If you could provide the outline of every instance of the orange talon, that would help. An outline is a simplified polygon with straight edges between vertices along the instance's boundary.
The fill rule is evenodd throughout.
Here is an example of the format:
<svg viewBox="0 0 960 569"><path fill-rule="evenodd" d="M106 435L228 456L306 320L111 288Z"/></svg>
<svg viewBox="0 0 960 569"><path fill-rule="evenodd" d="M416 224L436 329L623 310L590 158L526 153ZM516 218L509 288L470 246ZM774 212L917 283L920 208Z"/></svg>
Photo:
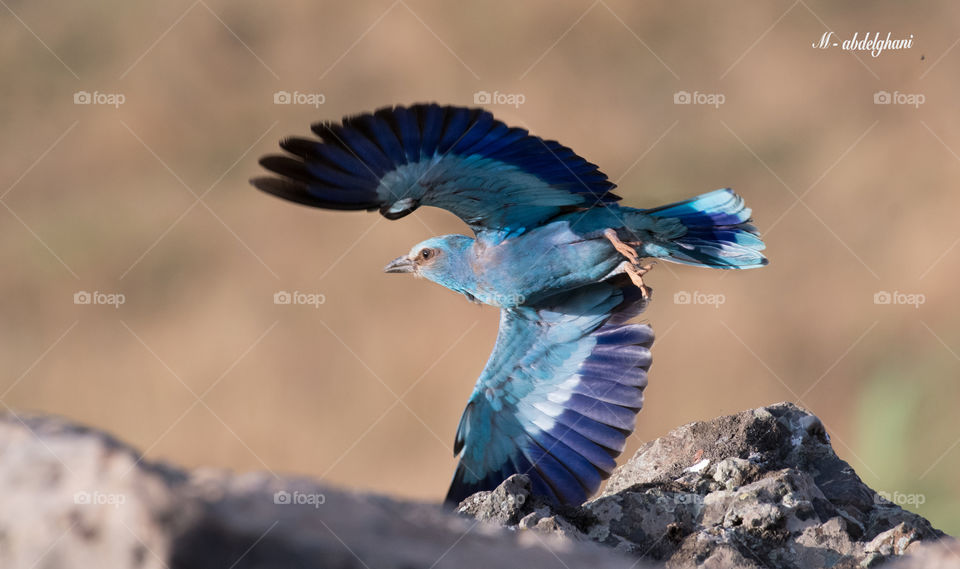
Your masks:
<svg viewBox="0 0 960 569"><path fill-rule="evenodd" d="M609 228L604 231L604 235L619 253L626 257L630 264L625 271L635 285L639 288L644 299L649 299L651 289L644 284L642 277L647 272L652 269L654 263L643 266L639 265L639 256L634 247L641 245L641 242L636 242L635 246L624 242L620 239L614 229Z"/></svg>
<svg viewBox="0 0 960 569"><path fill-rule="evenodd" d="M620 240L615 230L611 228L609 228L604 231L604 236L609 240L616 250L629 260L632 265L636 265L639 261L639 257L634 248Z"/></svg>
<svg viewBox="0 0 960 569"><path fill-rule="evenodd" d="M649 299L651 290L643 281L642 276L644 274L650 269L651 265L647 265L642 267L638 267L634 265L629 265L625 271L635 286L639 288L642 296L645 300Z"/></svg>

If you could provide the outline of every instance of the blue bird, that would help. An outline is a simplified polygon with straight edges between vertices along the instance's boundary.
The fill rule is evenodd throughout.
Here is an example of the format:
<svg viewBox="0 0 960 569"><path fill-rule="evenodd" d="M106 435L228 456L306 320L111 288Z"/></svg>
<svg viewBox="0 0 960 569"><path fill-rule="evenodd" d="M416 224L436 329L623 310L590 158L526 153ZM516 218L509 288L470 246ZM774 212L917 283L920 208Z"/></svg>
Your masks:
<svg viewBox="0 0 960 569"><path fill-rule="evenodd" d="M263 156L259 164L276 175L250 180L256 188L293 202L333 210L376 210L393 221L423 206L436 206L454 213L471 228L475 236L449 235L427 239L385 266L388 273L408 273L431 280L473 301L501 308L497 341L468 401L456 433L453 453L460 458L446 500L455 504L477 491L490 490L515 472L530 475L533 492L561 504L580 504L595 492L612 471L643 403L654 335L649 325L626 322L644 310L651 291L643 282L644 258L725 269L745 269L767 265L763 246L742 199L730 189L721 189L680 202L647 210L621 206L606 175L565 146L504 125L485 110L428 104L394 107L311 126L318 138L289 137L279 144L287 154Z"/></svg>

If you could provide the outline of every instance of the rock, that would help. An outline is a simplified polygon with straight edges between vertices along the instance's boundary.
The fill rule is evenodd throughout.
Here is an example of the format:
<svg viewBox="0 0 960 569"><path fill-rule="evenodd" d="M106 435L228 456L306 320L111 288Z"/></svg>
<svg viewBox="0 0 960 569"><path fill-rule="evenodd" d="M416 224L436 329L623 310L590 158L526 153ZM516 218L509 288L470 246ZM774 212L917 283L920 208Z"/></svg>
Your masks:
<svg viewBox="0 0 960 569"><path fill-rule="evenodd" d="M53 417L30 417L0 413L0 568L62 569L99 567L153 569L257 569L295 567L377 568L446 567L555 567L630 568L635 561L594 543L579 543L540 533L511 531L446 511L438 505L398 501L384 497L344 492L307 479L279 478L261 472L241 475L206 469L191 472L143 460L137 451L105 434ZM506 504L491 511L489 518L504 523L519 523L514 505ZM537 526L546 531L563 534L570 524L565 518ZM493 501L524 495L520 489L505 488Z"/></svg>
<svg viewBox="0 0 960 569"><path fill-rule="evenodd" d="M517 525L527 514L534 514L534 505L531 499L531 484L529 478L525 476L514 475L503 482L493 492L479 492L461 502L457 509L459 513L466 514L479 520L492 522L501 525Z"/></svg>
<svg viewBox="0 0 960 569"><path fill-rule="evenodd" d="M851 467L835 454L820 419L793 404L784 403L703 422L691 423L641 447L629 461L614 472L600 496L578 508L551 509L548 505L510 510L510 515L493 515L485 512L501 511L508 494L521 492L528 505L539 499L529 496L529 484L512 477L496 490L472 496L460 510L487 520L507 520L510 525L598 542L642 559L665 562L668 567L724 567L782 569L831 567L846 568L871 567L902 555L908 560L917 550L960 568L960 555L948 556L959 549L925 549L945 536L926 520L887 501L863 483Z"/></svg>
<svg viewBox="0 0 960 569"><path fill-rule="evenodd" d="M933 543L921 542L915 542L907 548L907 555L894 562L883 567L891 569L956 569L960 564L960 541L953 539L944 539Z"/></svg>
<svg viewBox="0 0 960 569"><path fill-rule="evenodd" d="M960 547L921 518L879 497L834 453L820 421L792 404L782 404L682 427L645 445L613 475L603 494L579 507L553 506L532 494L527 476L515 475L491 492L478 493L461 503L456 514L435 505L342 491L306 478L285 478L263 473L236 474L207 468L189 471L143 459L134 449L104 433L53 417L0 414L0 567L73 568L96 567L194 569L255 569L279 567L397 568L418 567L577 567L604 568L681 567L781 569L814 567L869 568L898 558L901 569L960 566Z"/></svg>
<svg viewBox="0 0 960 569"><path fill-rule="evenodd" d="M171 536L183 530L183 521L197 515L196 504L183 503L169 489L185 482L186 474L157 465L141 462L138 455L110 436L56 419L22 418L7 414L0 416L0 542L0 567L97 567L114 565L123 567L162 568L171 551Z"/></svg>

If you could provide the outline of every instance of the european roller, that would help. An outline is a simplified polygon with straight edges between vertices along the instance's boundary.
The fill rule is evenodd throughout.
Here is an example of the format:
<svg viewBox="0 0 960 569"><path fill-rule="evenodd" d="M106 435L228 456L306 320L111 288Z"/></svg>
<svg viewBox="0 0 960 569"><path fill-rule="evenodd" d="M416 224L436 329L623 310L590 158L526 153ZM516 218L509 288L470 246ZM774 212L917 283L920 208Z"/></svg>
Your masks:
<svg viewBox="0 0 960 569"><path fill-rule="evenodd" d="M534 492L560 504L580 504L595 492L612 471L642 406L654 335L647 324L627 323L644 310L651 294L643 279L651 259L722 269L744 269L765 266L764 245L750 221L750 210L732 189L719 189L684 201L650 209L619 206L614 184L595 166L556 141L542 139L521 128L509 127L484 110L431 104L392 107L311 126L317 138L288 137L279 144L286 154L264 156L259 163L275 175L251 180L258 189L290 201L330 210L375 210L394 221L425 205L444 208L468 224L474 235L444 235L421 242L386 266L387 273L407 273L435 282L476 302L500 308L500 324L495 346L469 398L454 439L453 452L460 457L446 499L454 504L478 491L491 490L513 473L528 474Z"/></svg>

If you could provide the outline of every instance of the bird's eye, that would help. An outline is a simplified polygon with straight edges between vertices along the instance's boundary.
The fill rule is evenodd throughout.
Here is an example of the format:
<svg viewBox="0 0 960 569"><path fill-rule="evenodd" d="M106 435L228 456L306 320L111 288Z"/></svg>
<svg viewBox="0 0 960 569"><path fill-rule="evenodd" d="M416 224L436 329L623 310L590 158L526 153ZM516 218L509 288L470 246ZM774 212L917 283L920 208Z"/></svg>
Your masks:
<svg viewBox="0 0 960 569"><path fill-rule="evenodd" d="M419 252L420 259L425 261L431 259L434 255L434 251L428 248L424 248Z"/></svg>

